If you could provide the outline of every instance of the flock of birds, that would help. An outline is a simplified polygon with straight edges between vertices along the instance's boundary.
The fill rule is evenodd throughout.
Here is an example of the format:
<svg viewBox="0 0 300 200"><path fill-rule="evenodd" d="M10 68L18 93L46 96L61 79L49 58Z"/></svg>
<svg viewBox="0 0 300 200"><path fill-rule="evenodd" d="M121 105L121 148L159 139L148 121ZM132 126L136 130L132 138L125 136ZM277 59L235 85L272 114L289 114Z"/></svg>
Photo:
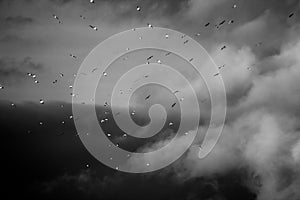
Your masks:
<svg viewBox="0 0 300 200"><path fill-rule="evenodd" d="M223 27L226 23L229 25L234 23L235 22L233 19L227 20L226 21L225 19L214 25L218 30L222 25ZM33 79L34 83L38 84L39 82L38 77L36 74L32 73L27 73L27 77L28 76ZM55 14L52 14L52 17L60 24L62 24L62 20ZM90 28L95 31L99 31L99 28L94 25L90 24L89 23L89 28ZM151 55L146 58L146 63L150 64L150 62L154 57L155 56ZM183 44L187 44L189 41L188 39L184 39L186 35L182 35L181 37L184 41L183 40ZM137 5L136 10L136 11L141 13L142 9L141 7ZM204 23L204 27L207 27L211 26L211 22ZM73 54L69 54L70 57L77 60L77 56ZM221 52L227 48L226 44L220 48ZM39 99L39 104L45 104L45 102L43 99ZM290 13L287 18L291 18L295 15L294 13ZM260 46L264 43L261 42L257 42L259 43L255 44L258 48ZM151 23L147 23L148 28L153 28L153 26ZM222 64L224 65L218 67L219 70L225 68L225 64ZM145 97L145 100L148 100L151 96L151 94L150 94ZM89 0L90 4L95 4L95 0ZM4 87L0 82L0 90L4 90ZM231 8L236 9L238 7L235 3ZM80 18L84 20L87 18L80 14ZM99 68L96 67L90 72L93 73ZM64 73L59 73L60 78L64 77ZM55 79L52 83L55 84L57 83L59 79ZM221 74L220 73L220 72L213 74L213 76L217 76ZM165 34L165 39L169 39L167 38L171 37L167 34ZM176 104L176 102L171 104L171 108L173 108ZM103 72L103 76L108 76L107 72ZM77 95L71 92L70 95L73 97ZM13 107L17 106L16 105L15 103L11 103L12 108ZM157 63L162 64L161 60L156 60ZM201 34L196 32L195 36L200 36ZM73 119L73 115L69 115L69 119ZM102 119L100 123L107 121L106 119ZM171 52L169 52L164 55L167 56L171 54ZM38 124L43 125L44 124L41 120ZM69 89L71 89L74 87L71 85L69 85ZM104 106L108 106L108 102L105 102ZM192 58L188 61L192 62L194 58ZM169 126L173 125L172 121L171 123L170 121ZM247 67L248 70L251 70L251 67ZM179 92L178 90L173 93L175 94ZM78 74L73 74L74 78ZM65 124L65 120L60 123ZM85 167L89 167L88 163ZM142 40L142 37L138 38ZM180 99L183 100L183 98ZM117 115L119 114L118 112Z"/></svg>
<svg viewBox="0 0 300 200"><path fill-rule="evenodd" d="M234 19L229 20L225 20L225 19L214 25L218 29L227 22L227 24L234 24ZM35 83L39 84L39 80L37 80L37 75L33 73L27 73L27 75L33 79ZM62 23L61 19L55 14L52 14L52 17L60 24ZM89 26L92 30L96 31L100 30L94 25L89 24ZM149 65L151 59L153 58L153 55L152 55L148 57L147 58L146 60ZM208 22L204 24L204 27L209 27L212 23ZM141 12L141 7L137 5L136 7L136 11ZM77 59L77 56L73 54L69 54L71 58L76 59ZM221 52L222 51L226 49L228 47L225 45L220 48ZM295 15L294 13L290 13L287 17L291 18ZM153 24L147 23L148 28L153 28ZM95 0L89 0L90 4L96 4ZM257 47L262 45L263 43L261 42L257 42L259 43L255 44ZM237 4L233 4L232 7L234 9L238 8ZM225 64L223 65L218 67L219 70L223 68L225 68ZM4 87L0 82L0 90L4 89ZM186 44L190 41L187 39L188 40L184 40L183 44ZM58 82L58 79L55 79L52 83L54 84ZM168 39L170 35L166 34L165 33L165 38ZM92 73L96 71L99 68L93 68ZM85 19L87 18L80 14L80 18ZM219 72L215 74L212 76L217 76L221 74ZM59 72L59 76L62 77L65 75ZM196 32L195 36L200 36L201 34ZM107 76L107 72L103 72L103 76ZM44 104L44 100L40 100L40 104ZM75 94L71 93L70 94L72 97L76 96ZM157 60L157 63L161 64L161 60ZM169 52L165 55L167 56L171 54L171 52ZM194 58L192 58L188 61L192 62ZM183 38L187 35L182 35L181 38ZM247 67L248 70L251 70L251 67ZM14 102L10 105L15 106ZM69 88L72 89L72 85L70 85ZM74 78L77 74L73 74ZM151 96L147 96L146 99L150 97ZM142 40L142 37L138 38ZM126 49L129 50L129 49L130 48Z"/></svg>

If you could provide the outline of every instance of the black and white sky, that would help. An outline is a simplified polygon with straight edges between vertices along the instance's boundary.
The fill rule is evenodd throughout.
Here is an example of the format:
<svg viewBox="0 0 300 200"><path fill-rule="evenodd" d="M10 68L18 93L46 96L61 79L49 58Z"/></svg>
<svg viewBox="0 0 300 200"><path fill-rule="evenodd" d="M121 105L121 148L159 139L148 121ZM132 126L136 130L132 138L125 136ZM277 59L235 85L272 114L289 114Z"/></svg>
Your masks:
<svg viewBox="0 0 300 200"><path fill-rule="evenodd" d="M43 199L183 199L191 200L200 199L229 200L233 199L284 200L300 200L300 194L300 49L300 2L296 0L94 0L94 4L88 0L0 0L0 121L4 155L3 164L5 192L10 195ZM171 165L158 171L144 174L128 174L111 169L102 164L89 154L78 137L72 117L72 87L78 69L85 58L94 47L107 38L122 31L140 27L146 27L149 23L155 27L164 27L184 33L199 42L208 52L220 68L220 72L225 84L228 106L225 126L219 142L209 156L200 161L192 148ZM204 119L200 123L200 129L206 126L208 117L204 108ZM134 141L124 142L124 148L135 147ZM150 148L166 141L156 141ZM202 139L197 138L195 144Z"/></svg>

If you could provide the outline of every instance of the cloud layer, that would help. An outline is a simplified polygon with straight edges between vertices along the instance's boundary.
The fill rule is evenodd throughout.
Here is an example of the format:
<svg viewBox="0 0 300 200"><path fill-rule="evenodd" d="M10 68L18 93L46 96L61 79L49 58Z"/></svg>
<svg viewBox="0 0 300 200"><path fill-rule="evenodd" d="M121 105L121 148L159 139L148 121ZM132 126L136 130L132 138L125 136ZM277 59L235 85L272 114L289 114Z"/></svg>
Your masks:
<svg viewBox="0 0 300 200"><path fill-rule="evenodd" d="M149 195L149 199L157 197L153 193L160 190L162 199L221 199L296 200L300 199L300 128L299 124L300 116L300 58L300 27L299 18L300 3L295 0L276 1L268 0L241 1L223 0L206 1L202 0L126 1L98 1L94 4L84 1L55 1L0 1L0 54L0 78L1 84L12 86L11 91L1 94L6 101L1 103L1 124L7 131L5 136L9 142L6 148L15 148L7 160L19 156L21 160L15 160L13 170L7 169L16 174L15 177L25 176L19 187L26 185L26 191L28 195L59 197L75 195L79 198L112 198L123 199L119 189L126 198L136 195L129 190L138 186L136 197L141 198ZM21 92L30 93L25 99L37 102L46 94L58 100L70 101L71 97L68 89L80 64L83 59L94 46L112 34L135 27L144 26L148 23L158 26L176 29L192 36L204 46L220 68L220 74L224 80L228 101L228 111L223 133L219 142L207 158L199 160L197 146L192 148L177 161L165 169L150 174L129 176L106 168L89 155L76 135L74 124L70 122L71 104L59 102L40 105L33 103L11 104L12 100L18 99ZM44 69L44 62L55 74L45 75L43 81L50 84L41 86L33 91L32 87L18 89L16 82L21 82L27 73L41 73ZM52 82L60 72L66 75L60 79L66 85L53 86ZM167 140L145 146L148 150L169 142ZM184 145L184 141L178 143L177 149L170 150L170 154L174 153ZM147 158L154 162L172 155L162 155L158 158ZM32 173L25 174L15 166L21 166ZM90 23L100 28L97 32L89 28ZM196 146L201 143L203 136L199 136L195 142ZM62 24L53 19L53 14L57 14ZM129 164L140 165L133 160L129 160ZM69 54L76 54L76 59L70 58ZM32 58L43 61L41 65ZM205 120L199 129L207 125ZM140 5L141 11L135 9ZM224 25L219 24L225 19ZM26 183L29 179L30 185Z"/></svg>

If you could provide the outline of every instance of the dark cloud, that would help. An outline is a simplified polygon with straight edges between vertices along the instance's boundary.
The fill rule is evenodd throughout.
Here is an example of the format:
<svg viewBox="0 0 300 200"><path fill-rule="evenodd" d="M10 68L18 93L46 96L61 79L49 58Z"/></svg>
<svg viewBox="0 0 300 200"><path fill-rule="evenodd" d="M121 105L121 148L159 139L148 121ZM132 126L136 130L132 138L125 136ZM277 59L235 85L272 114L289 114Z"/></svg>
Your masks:
<svg viewBox="0 0 300 200"><path fill-rule="evenodd" d="M17 16L14 17L10 16L11 17L6 17L4 20L5 25L10 25L12 26L17 25L15 26L22 25L26 25L34 22L34 20L33 19L29 17Z"/></svg>
<svg viewBox="0 0 300 200"><path fill-rule="evenodd" d="M71 113L71 104L58 102L41 105L34 103L24 103L11 106L11 102L5 102L0 105L0 124L3 128L5 149L11 149L5 159L8 186L14 187L32 197L43 199L71 198L122 199L251 199L267 200L271 199L288 200L299 200L300 174L299 170L300 156L299 122L300 116L299 75L299 51L300 47L299 36L299 1L295 0L278 1L270 0L245 0L241 1L221 0L143 0L139 1L119 0L95 0L95 5L86 0L78 1L62 0L40 1L26 0L26 9L42 23L31 32L24 32L24 38L32 37L36 41L37 35L53 37L49 43L67 41L74 44L76 40L68 40L81 25L88 27L89 23L99 26L99 35L106 31L105 36L118 31L116 24L128 27L153 22L154 26L162 26L179 30L190 35L200 34L197 38L208 50L219 66L226 65L220 71L225 83L228 97L228 113L223 133L218 144L206 160L199 160L196 151L190 150L174 164L161 171L145 175L125 174L111 170L100 163L89 154L77 136L73 122L68 118ZM35 62L29 57L19 60L2 57L0 61L0 79L9 84L26 76L26 72L39 72L44 69L43 65ZM18 13L13 16L10 11L19 12L24 5L15 1L5 1L1 0L1 11L6 10L9 15L1 17L0 27L5 30L35 23L35 18L24 17ZM22 41L22 31L1 36L0 41L10 45L14 40L17 47ZM51 22L53 13L57 14L63 22L63 26ZM234 20L233 24L225 23L217 29L214 25L219 23L223 20ZM55 51L61 54L69 55L69 50L64 45L63 50ZM88 42L91 35L79 32L78 42L83 34ZM86 16L87 24L78 19L81 13ZM101 39L97 38L91 44L91 48ZM219 49L225 44L227 48L220 53ZM52 34L53 26L58 27L55 31L56 35ZM39 12L32 12L35 8L40 8ZM138 5L142 11L135 10ZM86 170L87 163L91 166ZM238 8L232 9L233 4ZM49 46L43 45L41 49ZM43 125L38 125L41 120ZM208 22L210 26L205 27Z"/></svg>
<svg viewBox="0 0 300 200"><path fill-rule="evenodd" d="M184 10L187 6L188 0L162 0L164 1L158 0L149 0L137 2L128 0L129 1L103 1L109 3L113 2L112 3L115 8L115 6L119 7L119 12L121 16L126 17L145 18L147 17L154 18L162 16L169 16L176 15L180 14L182 10ZM127 4L131 5L128 10L122 10L122 4ZM141 8L141 12L137 12L136 9L137 5ZM131 12L133 11L131 10L136 11L136 12Z"/></svg>
<svg viewBox="0 0 300 200"><path fill-rule="evenodd" d="M111 9L114 14L108 18L104 19L111 22L119 22L125 20L132 19L143 20L149 18L155 18L165 16L170 16L179 14L188 7L189 0L145 0L141 1L129 0L95 0L95 3L91 3L87 0L78 0L74 1L68 0L49 0L43 4L44 9L54 9L58 6L66 7L69 6L85 10L88 9L90 13L94 13L94 15L106 16L111 13L107 12ZM24 2L30 5L35 5L38 1L32 0L24 0ZM141 7L141 11L137 11L137 7ZM106 13L96 13L100 10ZM102 8L108 8L108 10Z"/></svg>
<svg viewBox="0 0 300 200"><path fill-rule="evenodd" d="M238 199L253 200L257 196L249 190L247 188L244 184L243 178L247 176L244 170L239 170L230 172L225 176L219 176L207 178L197 178L181 183L172 178L172 174L164 175L155 173L144 175L131 175L119 173L110 176L106 176L102 178L98 178L94 170L86 170L74 175L66 174L54 180L41 184L43 189L39 197L48 198L54 198L73 197L77 199L173 199L177 200L182 199L194 200L199 199Z"/></svg>
<svg viewBox="0 0 300 200"><path fill-rule="evenodd" d="M49 0L50 2L55 4L62 5L73 1L69 0Z"/></svg>
<svg viewBox="0 0 300 200"><path fill-rule="evenodd" d="M246 185L244 180L247 176L248 172L243 169L238 169L231 171L224 175L209 175L205 177L192 178L183 182L177 176L177 171L174 171L172 165L162 170L145 174L129 174L115 171L105 166L92 157L84 147L76 133L76 131L73 121L68 118L72 113L71 103L59 102L47 102L43 105L31 102L17 103L13 108L9 102L3 101L0 104L0 124L4 131L2 137L5 142L3 146L7 150L3 158L5 174L4 176L5 190L13 196L19 196L43 199L61 199L65 198L88 199L197 199L247 199L251 200L255 199L255 195ZM39 121L43 121L43 125L39 125ZM16 190L19 192L10 193ZM65 120L65 124L60 123ZM177 163L182 162L179 159ZM64 134L60 134L63 130ZM85 166L89 164L88 168Z"/></svg>
<svg viewBox="0 0 300 200"><path fill-rule="evenodd" d="M33 61L31 57L26 57L21 60L19 60L9 57L2 57L0 60L0 75L2 83L3 84L12 84L26 78L27 77L27 73L32 73L41 72L44 70L44 66L40 63L37 63Z"/></svg>
<svg viewBox="0 0 300 200"><path fill-rule="evenodd" d="M30 17L26 17L22 16L18 15L20 16L11 16L0 19L0 30L4 31L8 30L12 28L13 29L17 29L24 26L29 25L34 23L34 19Z"/></svg>
<svg viewBox="0 0 300 200"><path fill-rule="evenodd" d="M109 4L113 6L113 7L117 9L116 12L124 13L124 17L125 15L125 10L129 17L133 12L134 9L135 11L138 5L141 9L141 12L137 15L135 16L143 15L143 13L146 13L151 14L151 12L156 13L162 11L164 11L166 15L178 13L178 12L186 7L189 0L145 0L141 1L129 0L95 0L95 4L92 4L88 1L82 0L80 0L75 2L76 3L80 4L81 3L86 6L99 8L99 7L104 5L105 4ZM73 2L74 4L74 1L68 0L50 0L51 3L62 5L71 3Z"/></svg>
<svg viewBox="0 0 300 200"><path fill-rule="evenodd" d="M11 43L15 42L19 43L23 41L20 37L13 35L7 35L0 38L0 40L1 43L7 43L11 44Z"/></svg>
<svg viewBox="0 0 300 200"><path fill-rule="evenodd" d="M30 38L30 39L24 37L24 36L17 34L5 34L7 35L0 36L0 44L1 42L3 46L10 46L13 50L15 45L16 46L20 47L21 46L27 48L31 46L34 46L39 44L42 42L39 40Z"/></svg>

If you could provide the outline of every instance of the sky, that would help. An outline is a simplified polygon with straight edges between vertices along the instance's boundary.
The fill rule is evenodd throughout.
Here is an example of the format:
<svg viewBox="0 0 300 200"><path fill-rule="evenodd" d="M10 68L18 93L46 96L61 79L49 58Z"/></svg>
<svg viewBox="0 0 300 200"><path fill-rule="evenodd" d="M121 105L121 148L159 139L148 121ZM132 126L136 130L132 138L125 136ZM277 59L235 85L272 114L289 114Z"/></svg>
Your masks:
<svg viewBox="0 0 300 200"><path fill-rule="evenodd" d="M6 192L12 197L19 195L33 198L54 199L70 198L91 199L216 199L298 200L300 196L300 129L299 125L300 79L300 2L296 0L96 0L92 3L87 0L0 0L0 121L4 144L4 179ZM112 35L135 28L145 27L149 24L181 32L199 42L207 51L218 67L225 86L227 99L227 113L222 135L212 152L203 160L198 159L196 149L191 148L172 164L161 170L144 174L129 174L111 169L98 161L87 151L78 136L72 116L72 88L79 68L84 60L97 45ZM114 124L108 126L115 134L111 139L125 149L151 151L169 142L169 136L173 135L180 120L176 116L178 110L167 109L168 116L176 123L173 128L164 127L156 137L152 137L148 140L130 138L126 141L122 140L122 131ZM203 115L198 128L206 131L210 115L210 106L209 95L203 85L203 81L194 78L191 72L187 71L199 98ZM149 120L148 115L143 112L149 108L150 104L144 107L138 103L148 91L146 87L134 96L137 115L132 119L138 124L147 124ZM165 90L158 89L152 91L154 100L164 105L173 99L172 95L160 96ZM153 162L172 157L178 149L184 148L186 142L182 141L166 155L148 158ZM177 79L169 74L153 70L157 79L168 77L168 81L176 83ZM128 164L138 167L140 163L133 159ZM105 109L101 103L97 108L98 113L102 113ZM116 67L107 74L116 74L121 71ZM171 66L178 63L175 57L170 57ZM197 136L194 143L198 144L203 140L202 136ZM146 49L137 55L143 56L150 55ZM220 92L219 84L214 84L215 91ZM182 63L182 68L186 69L189 65ZM104 89L110 86L111 82L107 82ZM87 114L86 121L92 117ZM125 108L119 107L120 112Z"/></svg>

